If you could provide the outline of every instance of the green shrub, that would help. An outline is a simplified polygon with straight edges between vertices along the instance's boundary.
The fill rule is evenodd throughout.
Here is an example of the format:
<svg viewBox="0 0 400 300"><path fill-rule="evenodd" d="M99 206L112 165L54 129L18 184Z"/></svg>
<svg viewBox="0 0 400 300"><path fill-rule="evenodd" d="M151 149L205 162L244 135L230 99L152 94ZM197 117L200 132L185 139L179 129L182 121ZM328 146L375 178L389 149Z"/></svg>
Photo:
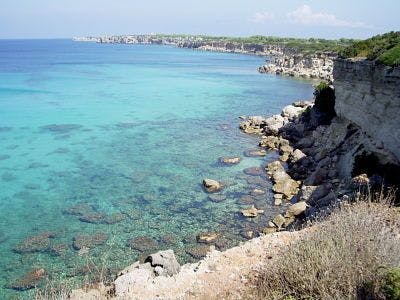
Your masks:
<svg viewBox="0 0 400 300"><path fill-rule="evenodd" d="M384 274L382 282L382 289L383 293L386 297L389 300L399 300L400 298L400 267L396 267L398 268L392 268L388 269L386 273Z"/></svg>
<svg viewBox="0 0 400 300"><path fill-rule="evenodd" d="M354 43L350 46L344 49L339 52L339 56L345 58L364 57L370 60L375 60L380 63L391 66L400 65L400 31L398 32L390 32L382 35L378 35L366 40L360 41Z"/></svg>
<svg viewBox="0 0 400 300"><path fill-rule="evenodd" d="M329 84L325 82L320 82L315 88L314 94L315 98L315 103L314 107L317 111L317 112L321 114L320 118L322 123L325 124L329 123L334 116L336 115L335 110L335 93L333 88Z"/></svg>

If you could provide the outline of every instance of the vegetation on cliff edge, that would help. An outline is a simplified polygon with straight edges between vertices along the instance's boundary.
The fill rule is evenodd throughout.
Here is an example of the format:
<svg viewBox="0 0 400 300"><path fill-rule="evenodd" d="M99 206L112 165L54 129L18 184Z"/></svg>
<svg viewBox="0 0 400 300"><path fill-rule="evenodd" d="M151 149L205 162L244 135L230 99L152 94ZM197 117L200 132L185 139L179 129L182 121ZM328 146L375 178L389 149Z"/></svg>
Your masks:
<svg viewBox="0 0 400 300"><path fill-rule="evenodd" d="M327 219L313 225L303 239L291 245L283 255L269 257L261 269L254 275L244 292L247 299L384 299L392 300L400 299L400 225L399 210L385 203L387 199L381 196L375 199L369 197L353 204L345 204L333 211Z"/></svg>
<svg viewBox="0 0 400 300"><path fill-rule="evenodd" d="M400 31L395 32L391 32L381 35L377 35L371 38L361 41L356 42L352 45L346 48L339 52L339 55L344 58L364 57L370 60L373 60L385 65L392 66L400 65Z"/></svg>

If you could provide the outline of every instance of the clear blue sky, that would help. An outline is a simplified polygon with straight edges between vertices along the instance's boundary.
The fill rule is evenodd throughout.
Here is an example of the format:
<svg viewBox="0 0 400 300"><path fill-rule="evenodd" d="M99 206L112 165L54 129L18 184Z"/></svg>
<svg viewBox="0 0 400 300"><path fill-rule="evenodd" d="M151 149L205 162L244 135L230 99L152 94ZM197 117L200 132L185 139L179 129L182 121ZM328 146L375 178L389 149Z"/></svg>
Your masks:
<svg viewBox="0 0 400 300"><path fill-rule="evenodd" d="M105 0L0 0L0 38L56 38L89 35L141 33L184 33L241 36L258 34L279 36L335 38L342 37L364 38L379 33L400 29L400 0L383 0L377 1L365 0L242 0Z"/></svg>

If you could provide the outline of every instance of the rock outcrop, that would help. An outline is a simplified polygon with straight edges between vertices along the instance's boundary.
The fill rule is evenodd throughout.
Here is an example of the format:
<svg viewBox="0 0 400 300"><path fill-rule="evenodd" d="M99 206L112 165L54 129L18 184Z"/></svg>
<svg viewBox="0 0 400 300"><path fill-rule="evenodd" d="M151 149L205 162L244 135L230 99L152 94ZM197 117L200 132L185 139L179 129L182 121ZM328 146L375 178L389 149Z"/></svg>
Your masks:
<svg viewBox="0 0 400 300"><path fill-rule="evenodd" d="M326 52L328 53L300 54L294 54L282 52L273 55L271 60L267 64L262 66L258 69L260 73L273 73L283 75L298 77L320 79L332 81L333 77L332 73L333 69L333 61L336 56L334 53Z"/></svg>

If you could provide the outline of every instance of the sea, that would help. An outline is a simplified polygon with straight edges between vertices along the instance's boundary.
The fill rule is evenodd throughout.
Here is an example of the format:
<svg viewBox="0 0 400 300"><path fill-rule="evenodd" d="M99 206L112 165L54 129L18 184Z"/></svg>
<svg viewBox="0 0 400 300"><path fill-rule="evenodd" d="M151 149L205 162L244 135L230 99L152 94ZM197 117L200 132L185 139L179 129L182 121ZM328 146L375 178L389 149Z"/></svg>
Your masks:
<svg viewBox="0 0 400 300"><path fill-rule="evenodd" d="M112 280L118 271L151 253L172 248L181 264L198 261L209 245L199 242L196 237L202 233L217 233L218 237L213 246L219 251L234 246L259 233L271 217L283 208L274 206L270 183L262 168L277 157L277 153L269 153L264 157L247 157L245 151L257 148L258 137L245 134L239 130L240 116L253 115L266 116L280 112L282 108L296 100L312 98L313 89L311 81L258 73L257 68L265 62L265 57L240 54L208 52L158 45L135 45L87 43L61 40L0 40L0 299L31 299L36 292L34 286L42 289L75 288L91 282ZM203 178L216 179L224 184L224 190L213 198L202 189ZM264 210L264 214L252 219L243 218L239 210L253 206ZM237 156L241 158L239 165L227 166L219 162L220 157Z"/></svg>

